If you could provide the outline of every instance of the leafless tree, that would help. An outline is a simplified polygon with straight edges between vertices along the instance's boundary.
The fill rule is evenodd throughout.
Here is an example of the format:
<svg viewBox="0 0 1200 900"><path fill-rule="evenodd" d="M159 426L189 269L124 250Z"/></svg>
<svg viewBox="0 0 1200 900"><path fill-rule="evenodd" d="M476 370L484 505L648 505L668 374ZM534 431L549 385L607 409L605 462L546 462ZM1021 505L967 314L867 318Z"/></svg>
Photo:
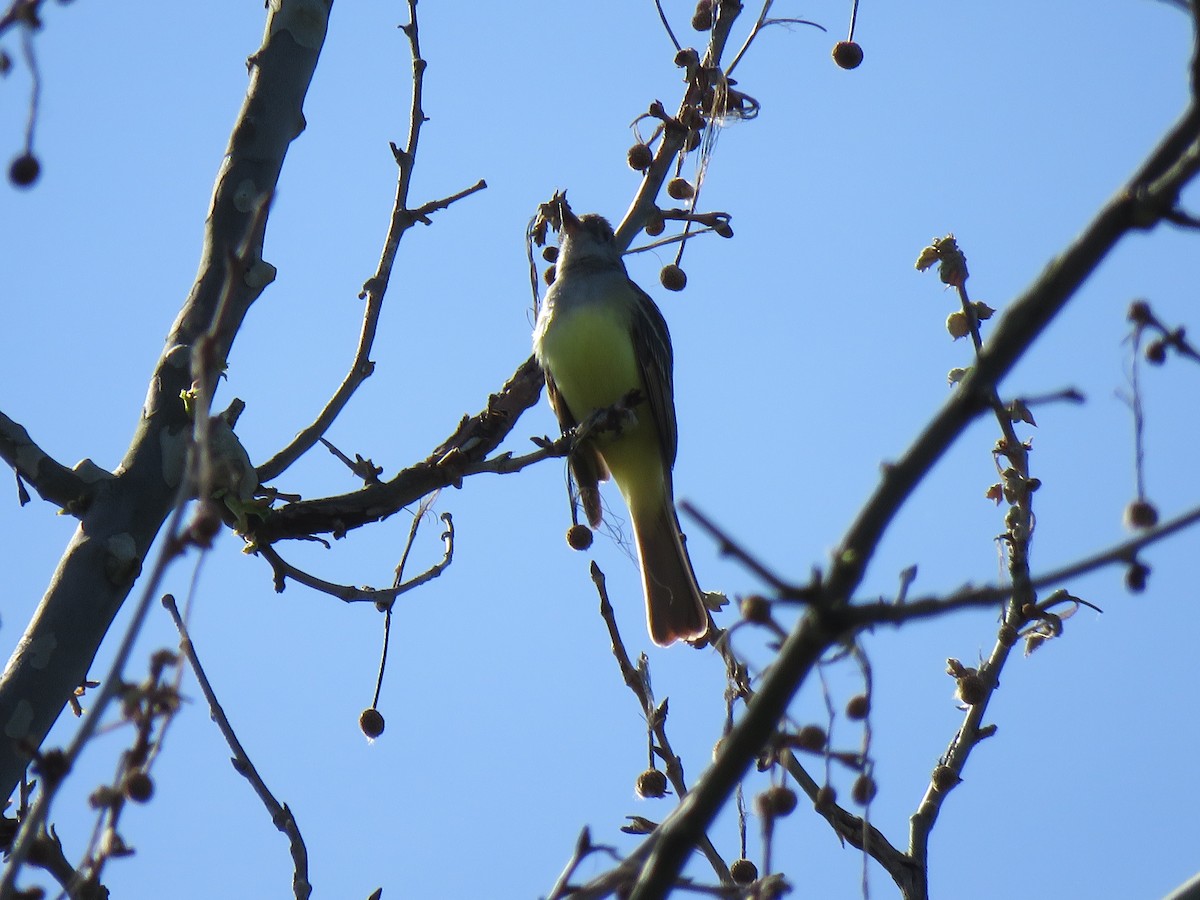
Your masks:
<svg viewBox="0 0 1200 900"><path fill-rule="evenodd" d="M1066 617L1086 601L1069 594L1071 578L1103 566L1122 566L1134 591L1145 584L1142 549L1200 520L1200 509L1160 523L1154 505L1140 491L1127 512L1136 536L1057 571L1035 573L1028 562L1038 481L1030 466L1028 435L1038 403L1078 399L1069 392L1038 398L1005 397L998 386L1122 238L1169 223L1193 229L1199 223L1179 205L1180 193L1200 168L1200 54L1196 53L1189 106L1128 181L1032 284L999 312L969 297L966 257L952 235L933 242L919 255L918 268L936 270L958 299L947 327L973 343L973 360L955 373L952 395L887 471L823 569L803 583L791 582L695 509L691 520L772 589L738 598L741 619L719 614L724 598L710 596L717 619L709 638L727 674L728 724L713 763L689 786L669 738L667 706L653 697L646 658L631 661L608 606L603 572L592 568L618 666L647 720L650 764L638 787L648 797L673 789L680 802L662 823L634 819L628 829L645 839L601 876L577 883L578 863L603 849L585 828L550 897L663 897L679 884L685 861L697 848L712 866L712 883L689 885L722 897L773 897L785 890L787 862L771 856L773 824L797 809L797 787L838 837L882 865L905 898L928 897L928 839L971 751L992 733L987 705L1014 647L1033 648L1062 634ZM361 339L345 377L314 421L272 457L254 466L234 433L241 405L210 409L219 376L248 309L275 277L261 250L286 152L303 127L302 105L329 26L331 0L268 3L265 41L250 60L250 83L214 188L200 271L152 372L143 414L120 467L111 472L87 462L70 469L52 458L21 425L0 413L0 455L15 471L23 503L28 487L80 523L0 681L0 773L5 796L18 792L17 818L6 820L9 857L0 897L16 897L21 866L43 866L71 897L102 897L101 869L122 848L116 825L125 802L145 799L148 771L177 705L181 658L192 666L246 776L292 843L295 896L308 897L307 850L288 808L274 799L238 742L207 682L172 597L163 601L181 629L180 655L157 654L140 684L125 680L136 626L162 594L162 574L187 549L209 547L216 532L233 528L269 567L279 590L290 580L344 600L373 602L386 613L398 596L435 579L454 557L454 523L445 520L443 560L416 576L399 571L391 589L373 590L331 582L288 561L284 541L343 537L485 472L510 474L572 452L573 432L520 457L497 450L540 396L543 378L533 359L514 360L514 373L425 456L386 481L370 459L341 457L363 486L343 495L301 500L282 494L271 485L310 449L325 441L328 429L373 369L369 358L400 243L408 229L487 186L481 181L429 202L410 198L423 123L424 62L414 0L404 29L412 52L412 101L407 141L392 147L398 174L394 206L376 271L364 284ZM966 607L1000 611L992 652L977 666L949 660L964 714L903 837L886 835L872 824L871 667L858 635L877 627L918 623ZM754 118L758 105L729 75L773 20L769 1L749 26L736 0L700 0L692 23L705 49L689 49L670 31L685 88L674 107L650 102L629 161L642 177L616 232L623 249L641 233L683 246L701 232L730 236L729 214L701 206L703 182L683 177L682 160L713 156L713 135L730 120ZM897 512L967 426L984 417L996 424L994 500L1007 508L1002 539L1008 580L938 596L908 597L911 575L891 601L857 598L864 570ZM137 727L117 779L93 798L105 814L105 836L79 864L71 863L47 826L49 798L104 719L115 709ZM792 722L788 704L823 665L836 658L856 668L863 685L838 714L863 725L863 745L852 751L836 750L823 726ZM1184 331L1140 301L1129 310L1132 338L1151 364L1172 355L1200 360ZM755 764L777 780L753 799L765 839L760 869L746 853L742 784ZM119 610L128 600L138 611L109 676L89 686L89 669ZM711 822L730 803L743 812L743 847L731 860L706 835ZM68 748L45 747L45 735L84 685L90 708ZM768 635L775 656L759 673L734 648L729 634L745 629ZM0 19L0 34L39 29L39 0L15 0ZM17 184L35 184L38 174L31 127L9 177ZM834 58L848 68L861 62L852 27ZM827 778L832 767L852 775L851 797L839 800ZM661 276L668 290L683 287L679 255ZM374 707L361 720L369 735L383 727ZM547 236L536 226L531 237L531 281L538 282L532 247ZM1200 35L1200 2L1184 6Z"/></svg>

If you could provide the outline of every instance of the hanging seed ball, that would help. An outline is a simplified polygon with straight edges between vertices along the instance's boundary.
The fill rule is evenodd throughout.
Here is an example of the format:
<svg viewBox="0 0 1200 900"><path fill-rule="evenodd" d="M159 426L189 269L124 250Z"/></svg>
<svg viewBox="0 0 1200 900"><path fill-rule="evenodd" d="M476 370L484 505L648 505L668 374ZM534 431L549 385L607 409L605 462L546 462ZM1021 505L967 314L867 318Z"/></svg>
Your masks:
<svg viewBox="0 0 1200 900"><path fill-rule="evenodd" d="M551 265L544 271L543 278L547 285L551 285L555 281L556 275L556 266Z"/></svg>
<svg viewBox="0 0 1200 900"><path fill-rule="evenodd" d="M1139 499L1129 503L1124 512L1125 527L1132 529L1146 529L1154 527L1158 521L1158 515L1156 507L1150 501Z"/></svg>
<svg viewBox="0 0 1200 900"><path fill-rule="evenodd" d="M364 710L360 715L359 724L361 729L365 736L371 739L375 739L383 733L385 726L385 721L383 716L376 708L372 707Z"/></svg>
<svg viewBox="0 0 1200 900"><path fill-rule="evenodd" d="M125 794L130 800L140 803L145 803L150 800L154 792L154 784L152 779L145 771L135 770L126 775L122 786Z"/></svg>
<svg viewBox="0 0 1200 900"><path fill-rule="evenodd" d="M719 236L727 239L733 237L734 233L732 227L727 221L722 220L713 225L713 231Z"/></svg>
<svg viewBox="0 0 1200 900"><path fill-rule="evenodd" d="M843 69L850 70L858 67L863 62L863 52L860 45L852 41L839 41L833 49L832 56L836 64Z"/></svg>
<svg viewBox="0 0 1200 900"><path fill-rule="evenodd" d="M676 200L686 200L691 198L695 195L695 191L693 187L686 179L679 177L674 177L668 183L667 188L667 192L670 197Z"/></svg>
<svg viewBox="0 0 1200 900"><path fill-rule="evenodd" d="M742 599L740 605L740 613L745 620L760 624L765 624L771 621L771 603L766 597L756 594L751 594Z"/></svg>
<svg viewBox="0 0 1200 900"><path fill-rule="evenodd" d="M15 158L10 165L9 174L10 181L17 187L30 187L38 178L40 174L40 161L31 153L25 153Z"/></svg>
<svg viewBox="0 0 1200 900"><path fill-rule="evenodd" d="M593 539L592 531L587 525L579 524L575 524L568 529L566 535L566 539L569 546L574 550L580 551L588 549L592 545Z"/></svg>
<svg viewBox="0 0 1200 900"><path fill-rule="evenodd" d="M875 780L869 775L863 774L856 779L852 788L852 797L855 803L861 805L865 805L873 800L877 793L877 786Z"/></svg>
<svg viewBox="0 0 1200 900"><path fill-rule="evenodd" d="M779 817L784 817L791 814L797 806L797 797L795 791L785 786L779 785L770 788L760 796L762 809L770 809L770 814Z"/></svg>
<svg viewBox="0 0 1200 900"><path fill-rule="evenodd" d="M664 288L671 291L681 291L685 288L687 280L686 275L680 267L674 264L668 264L661 269L660 274L660 280Z"/></svg>
<svg viewBox="0 0 1200 900"><path fill-rule="evenodd" d="M649 168L653 161L653 154L649 146L643 143L638 143L631 146L627 153L627 162L630 168L637 171L643 171Z"/></svg>
<svg viewBox="0 0 1200 900"><path fill-rule="evenodd" d="M1134 300L1129 307L1128 316L1129 321L1136 324L1145 325L1149 324L1154 319L1149 303L1144 300Z"/></svg>
<svg viewBox="0 0 1200 900"><path fill-rule="evenodd" d="M636 793L643 798L662 798L667 792L667 780L664 773L656 769L647 769L638 776L636 783Z"/></svg>
<svg viewBox="0 0 1200 900"><path fill-rule="evenodd" d="M649 215L643 228L645 232L648 236L654 237L662 234L665 229L665 220L660 211L657 210Z"/></svg>
<svg viewBox="0 0 1200 900"><path fill-rule="evenodd" d="M554 246L548 246L542 249L542 257L545 262L555 263L559 255L559 249Z"/></svg>
<svg viewBox="0 0 1200 900"><path fill-rule="evenodd" d="M730 867L730 874L735 882L742 885L753 883L758 877L758 871L756 866L751 860L744 858L740 858L733 861Z"/></svg>
<svg viewBox="0 0 1200 900"><path fill-rule="evenodd" d="M1146 589L1148 577L1150 573L1149 567L1139 561L1135 561L1127 568L1125 576L1125 583L1128 590L1133 593L1141 593Z"/></svg>
<svg viewBox="0 0 1200 900"><path fill-rule="evenodd" d="M846 709L846 713L847 717L853 720L861 720L866 718L870 710L870 702L867 694L859 694L854 696L847 702Z"/></svg>
<svg viewBox="0 0 1200 900"><path fill-rule="evenodd" d="M811 724L801 727L794 737L794 743L797 748L815 752L823 750L827 743L827 735L824 729L817 725Z"/></svg>
<svg viewBox="0 0 1200 900"><path fill-rule="evenodd" d="M693 29L697 31L702 32L711 30L713 23L713 0L698 0L691 22Z"/></svg>

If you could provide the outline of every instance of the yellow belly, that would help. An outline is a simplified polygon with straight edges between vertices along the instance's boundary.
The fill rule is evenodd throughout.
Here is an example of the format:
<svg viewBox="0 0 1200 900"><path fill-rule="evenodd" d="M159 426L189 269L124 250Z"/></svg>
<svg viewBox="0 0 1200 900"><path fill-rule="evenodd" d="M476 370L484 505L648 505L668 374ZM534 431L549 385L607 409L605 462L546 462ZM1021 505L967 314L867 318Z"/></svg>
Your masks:
<svg viewBox="0 0 1200 900"><path fill-rule="evenodd" d="M568 311L559 310L540 336L539 357L551 373L560 394L577 422L584 422L594 411L615 405L631 391L637 389L643 391L643 401L634 410L634 418L619 432L606 431L596 436L596 444L633 514L635 507L655 507L661 503L665 484L662 457L657 430L651 416L627 318L611 308L591 304Z"/></svg>

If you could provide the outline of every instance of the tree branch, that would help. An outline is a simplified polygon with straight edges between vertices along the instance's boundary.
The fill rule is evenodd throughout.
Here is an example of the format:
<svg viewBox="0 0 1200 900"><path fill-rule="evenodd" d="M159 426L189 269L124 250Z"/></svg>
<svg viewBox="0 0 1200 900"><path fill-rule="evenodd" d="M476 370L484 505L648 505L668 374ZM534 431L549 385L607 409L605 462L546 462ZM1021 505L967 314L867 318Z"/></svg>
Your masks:
<svg viewBox="0 0 1200 900"><path fill-rule="evenodd" d="M31 485L43 499L74 515L79 515L86 510L99 483L112 478L112 474L88 460L81 461L74 469L70 469L54 460L32 440L24 427L0 412L0 457L11 466L19 479ZM23 506L27 501L27 496L21 500Z"/></svg>
<svg viewBox="0 0 1200 900"><path fill-rule="evenodd" d="M306 900L312 894L312 886L309 880L307 849L294 816L289 807L279 802L264 782L233 729L202 666L189 633L172 596L168 594L162 600L179 633L181 651L191 667L207 703L212 720L217 726L233 754L231 761L235 770L248 781L268 812L275 827L288 838L293 864L293 892L297 900Z"/></svg>
<svg viewBox="0 0 1200 900"><path fill-rule="evenodd" d="M456 430L423 461L402 471L389 481L370 485L348 494L296 502L271 511L252 531L253 539L262 544L326 533L342 538L348 531L386 518L435 490L450 486L461 486L462 477L474 466L479 466L508 435L521 414L536 403L545 380L535 359L530 355L517 369L499 393L490 395L485 408L473 416L463 418Z"/></svg>
<svg viewBox="0 0 1200 900"><path fill-rule="evenodd" d="M836 550L828 579L821 586L819 602L798 622L743 717L726 740L711 768L705 772L681 805L660 827L658 840L633 890L633 900L661 897L674 881L698 838L703 834L787 709L788 704L824 650L852 630L844 610L886 528L909 495L976 415L987 407L987 394L1006 374L1122 237L1132 230L1149 228L1163 217L1164 199L1177 196L1200 164L1200 110L1193 104L1129 181L1075 240L1004 314L972 371L899 461L892 466ZM1154 181L1153 195L1145 190Z"/></svg>
<svg viewBox="0 0 1200 900"><path fill-rule="evenodd" d="M303 129L302 105L324 40L331 1L300 3L287 0L270 5L262 47L250 58L251 80L215 185L197 279L168 336L166 346L151 377L150 388L133 437L116 477L100 486L64 554L47 591L0 680L0 726L7 739L0 743L0 795L7 796L19 781L29 759L29 748L38 747L77 685L83 681L99 645L135 581L148 550L174 502L181 481L191 424L179 396L191 387L192 347L213 323L223 294L225 298L220 331L214 335L213 355L224 361L249 306L274 277L274 268L260 258L265 220L262 201L273 193L289 144ZM243 272L231 273L230 260L238 257L246 264Z"/></svg>
<svg viewBox="0 0 1200 900"><path fill-rule="evenodd" d="M442 535L444 550L442 558L420 574L386 589L377 589L339 584L327 581L302 570L285 561L273 547L267 546L260 547L258 552L266 558L274 573L277 592L282 592L287 577L299 583L347 602L369 601L381 605L389 605L399 596L425 584L440 576L453 560L454 538L453 521L449 513L443 513L441 518L446 527Z"/></svg>
<svg viewBox="0 0 1200 900"><path fill-rule="evenodd" d="M358 346L348 374L312 424L299 433L294 440L258 469L260 482L265 483L276 478L313 446L328 429L363 381L373 373L374 366L369 357L399 244L404 233L416 223L430 224L428 216L435 211L447 208L450 204L486 187L484 180L449 197L427 203L416 210L408 210L407 205L421 129L425 119L422 100L426 61L421 57L416 0L408 0L410 22L402 28L409 41L412 59L412 80L408 139L404 149L390 145L398 167L397 187L389 224L376 272L364 283L360 298L367 300Z"/></svg>

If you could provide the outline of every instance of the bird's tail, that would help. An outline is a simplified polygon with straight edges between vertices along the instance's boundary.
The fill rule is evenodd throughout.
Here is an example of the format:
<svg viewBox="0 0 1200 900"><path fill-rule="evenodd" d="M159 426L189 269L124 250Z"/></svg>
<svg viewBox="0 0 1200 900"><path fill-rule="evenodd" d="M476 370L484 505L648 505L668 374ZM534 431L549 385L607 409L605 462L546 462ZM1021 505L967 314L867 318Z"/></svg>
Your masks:
<svg viewBox="0 0 1200 900"><path fill-rule="evenodd" d="M668 492L655 507L631 514L642 575L650 635L656 644L666 647L678 640L697 640L708 631L708 615L683 540L678 520Z"/></svg>

